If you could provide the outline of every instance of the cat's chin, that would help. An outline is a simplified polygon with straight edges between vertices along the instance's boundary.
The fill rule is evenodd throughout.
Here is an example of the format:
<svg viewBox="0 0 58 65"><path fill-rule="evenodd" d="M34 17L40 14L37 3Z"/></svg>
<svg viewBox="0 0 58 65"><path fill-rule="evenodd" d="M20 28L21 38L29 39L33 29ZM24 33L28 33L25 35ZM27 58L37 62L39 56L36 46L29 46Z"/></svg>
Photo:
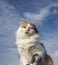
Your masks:
<svg viewBox="0 0 58 65"><path fill-rule="evenodd" d="M30 37L31 35L30 34L26 34L25 37L26 38Z"/></svg>
<svg viewBox="0 0 58 65"><path fill-rule="evenodd" d="M31 37L33 35L29 34L26 34L21 37L23 39L27 39Z"/></svg>

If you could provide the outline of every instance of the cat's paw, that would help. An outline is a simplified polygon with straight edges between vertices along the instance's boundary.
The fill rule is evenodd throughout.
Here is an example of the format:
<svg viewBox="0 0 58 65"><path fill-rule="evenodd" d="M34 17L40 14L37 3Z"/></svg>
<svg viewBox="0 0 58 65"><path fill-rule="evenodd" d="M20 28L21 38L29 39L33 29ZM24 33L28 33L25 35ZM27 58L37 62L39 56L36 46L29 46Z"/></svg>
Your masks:
<svg viewBox="0 0 58 65"><path fill-rule="evenodd" d="M37 54L36 54L34 55L33 56L33 57L31 61L32 65L34 62L41 62L42 58Z"/></svg>

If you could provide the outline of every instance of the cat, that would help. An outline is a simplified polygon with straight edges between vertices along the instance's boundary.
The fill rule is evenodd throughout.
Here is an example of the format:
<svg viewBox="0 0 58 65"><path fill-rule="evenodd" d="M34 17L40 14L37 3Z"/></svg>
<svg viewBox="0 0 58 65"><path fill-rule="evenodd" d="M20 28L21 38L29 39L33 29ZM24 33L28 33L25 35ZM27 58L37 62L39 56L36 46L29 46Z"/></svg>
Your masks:
<svg viewBox="0 0 58 65"><path fill-rule="evenodd" d="M37 29L35 24L26 22L23 20L20 22L20 25L17 31L16 32L16 46L17 44L18 51L20 58L20 64L23 65L53 65L53 63L52 59L47 53L45 48L43 44L38 41L38 39L40 35Z"/></svg>

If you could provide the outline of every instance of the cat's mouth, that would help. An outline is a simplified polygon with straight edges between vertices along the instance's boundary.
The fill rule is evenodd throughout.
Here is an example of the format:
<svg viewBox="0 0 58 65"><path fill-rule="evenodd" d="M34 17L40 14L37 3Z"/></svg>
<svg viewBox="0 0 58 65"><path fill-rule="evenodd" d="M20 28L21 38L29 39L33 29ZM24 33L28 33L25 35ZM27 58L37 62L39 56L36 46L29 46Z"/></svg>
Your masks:
<svg viewBox="0 0 58 65"><path fill-rule="evenodd" d="M32 36L31 35L29 32L25 32L25 35L28 37Z"/></svg>
<svg viewBox="0 0 58 65"><path fill-rule="evenodd" d="M34 34L27 31L26 30L25 35L29 36L34 35Z"/></svg>
<svg viewBox="0 0 58 65"><path fill-rule="evenodd" d="M28 36L29 36L33 35L29 32L26 32L24 33Z"/></svg>
<svg viewBox="0 0 58 65"><path fill-rule="evenodd" d="M29 33L25 33L26 36L31 36L31 34Z"/></svg>
<svg viewBox="0 0 58 65"><path fill-rule="evenodd" d="M29 32L25 32L25 34L29 34Z"/></svg>
<svg viewBox="0 0 58 65"><path fill-rule="evenodd" d="M28 34L26 34L21 37L24 39L26 39L30 37L32 35Z"/></svg>

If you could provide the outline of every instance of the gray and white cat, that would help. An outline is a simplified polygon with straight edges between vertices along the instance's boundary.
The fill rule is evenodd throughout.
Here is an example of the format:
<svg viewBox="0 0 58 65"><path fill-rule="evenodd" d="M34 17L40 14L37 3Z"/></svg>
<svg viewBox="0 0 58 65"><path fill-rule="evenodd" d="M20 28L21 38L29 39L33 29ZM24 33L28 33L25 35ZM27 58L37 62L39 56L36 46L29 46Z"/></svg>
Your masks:
<svg viewBox="0 0 58 65"><path fill-rule="evenodd" d="M16 32L16 43L20 57L20 64L23 65L53 65L53 62L51 58L46 52L44 45L38 41L39 35L39 33L36 27L37 26L31 23L28 23L23 20L22 20L18 29Z"/></svg>

